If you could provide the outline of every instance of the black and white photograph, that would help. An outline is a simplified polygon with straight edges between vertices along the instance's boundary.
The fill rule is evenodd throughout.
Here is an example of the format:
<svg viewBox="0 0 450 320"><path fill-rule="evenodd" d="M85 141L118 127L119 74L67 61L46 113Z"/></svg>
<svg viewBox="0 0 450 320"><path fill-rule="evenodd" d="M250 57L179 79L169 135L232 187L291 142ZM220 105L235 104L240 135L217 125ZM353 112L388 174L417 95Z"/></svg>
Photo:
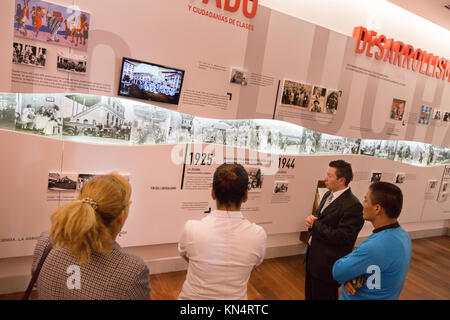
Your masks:
<svg viewBox="0 0 450 320"><path fill-rule="evenodd" d="M342 138L344 139L343 148L343 154L359 154L360 147L362 139L350 138Z"/></svg>
<svg viewBox="0 0 450 320"><path fill-rule="evenodd" d="M246 170L248 174L249 179L248 186L248 190L249 192L256 191L260 192L262 190L263 180L263 175L261 171L261 168L257 167L245 167Z"/></svg>
<svg viewBox="0 0 450 320"><path fill-rule="evenodd" d="M288 181L275 181L273 193L275 194L280 193L287 193L288 191Z"/></svg>
<svg viewBox="0 0 450 320"><path fill-rule="evenodd" d="M436 180L428 180L427 189L426 191L429 192L434 192L437 188L438 181Z"/></svg>
<svg viewBox="0 0 450 320"><path fill-rule="evenodd" d="M411 164L424 166L429 162L430 152L431 149L428 144L423 143L419 142L407 141L398 141L397 143L396 152L394 160L397 161L406 163Z"/></svg>
<svg viewBox="0 0 450 320"><path fill-rule="evenodd" d="M87 68L87 56L82 56L64 53L60 51L60 52L57 53L57 70L80 74L86 74Z"/></svg>
<svg viewBox="0 0 450 320"><path fill-rule="evenodd" d="M450 112L444 112L442 120L444 122L450 122Z"/></svg>
<svg viewBox="0 0 450 320"><path fill-rule="evenodd" d="M15 117L16 113L17 103L18 94L12 93L0 93L0 128L14 130L15 126Z"/></svg>
<svg viewBox="0 0 450 320"><path fill-rule="evenodd" d="M444 148L436 146L430 146L429 149L430 149L427 164L446 164L450 163L450 149L448 148Z"/></svg>
<svg viewBox="0 0 450 320"><path fill-rule="evenodd" d="M63 173L52 172L48 174L48 190L55 191L75 191L77 188L77 174Z"/></svg>
<svg viewBox="0 0 450 320"><path fill-rule="evenodd" d="M433 113L432 119L434 120L438 120L438 121L442 120L441 111L442 110L435 109Z"/></svg>
<svg viewBox="0 0 450 320"><path fill-rule="evenodd" d="M247 86L248 82L247 76L247 72L243 70L234 68L232 68L231 73L230 83L238 84L242 86Z"/></svg>
<svg viewBox="0 0 450 320"><path fill-rule="evenodd" d="M331 135L323 133L322 134L320 138L319 147L317 151L316 149L316 154L342 154L344 150L345 145L345 138L338 136Z"/></svg>
<svg viewBox="0 0 450 320"><path fill-rule="evenodd" d="M91 179L97 176L102 175L100 174L78 174L76 180L76 188L77 192L80 192L86 182ZM128 174L123 174L119 172L119 174L120 174L125 177L129 182L130 180L130 175Z"/></svg>
<svg viewBox="0 0 450 320"><path fill-rule="evenodd" d="M13 44L13 51L12 62L16 64L27 65L36 67L40 67L42 68L46 66L46 61L47 49L45 48L35 46L27 44L15 42Z"/></svg>
<svg viewBox="0 0 450 320"><path fill-rule="evenodd" d="M143 105L134 105L133 108L127 108L128 110L132 110L133 114L128 116L132 124L131 131L131 142L134 144L154 144L188 142L192 141L193 127L193 116L181 114L176 112L153 106Z"/></svg>
<svg viewBox="0 0 450 320"><path fill-rule="evenodd" d="M449 195L449 184L448 180L444 180L441 185L438 197L438 201L446 201Z"/></svg>
<svg viewBox="0 0 450 320"><path fill-rule="evenodd" d="M322 134L321 132L317 132L313 130L307 129L305 128L303 131L301 147L302 145L302 151L306 154L314 154L319 151L321 138Z"/></svg>
<svg viewBox="0 0 450 320"><path fill-rule="evenodd" d="M378 171L372 171L371 176L371 178L370 182L372 183L376 182L380 182L381 180L382 173Z"/></svg>
<svg viewBox="0 0 450 320"><path fill-rule="evenodd" d="M400 184L404 183L406 175L404 174L406 173L396 173L394 183L396 184Z"/></svg>
<svg viewBox="0 0 450 320"><path fill-rule="evenodd" d="M342 96L342 91L332 90L328 90L328 92L326 100L324 112L327 113L332 114L336 114L341 96Z"/></svg>
<svg viewBox="0 0 450 320"><path fill-rule="evenodd" d="M326 88L319 87L315 86L313 90L309 111L314 112L326 112L325 110L325 106Z"/></svg>
<svg viewBox="0 0 450 320"><path fill-rule="evenodd" d="M377 146L381 144L381 141L379 140L364 139L361 141L360 150L360 154L363 155L371 156L375 156L375 152L377 148Z"/></svg>
<svg viewBox="0 0 450 320"><path fill-rule="evenodd" d="M77 179L76 188L77 192L80 192L86 182L91 179L99 175L97 174L78 174Z"/></svg>
<svg viewBox="0 0 450 320"><path fill-rule="evenodd" d="M284 82L282 98L281 99L281 104L285 106L295 107L302 108L306 110L309 106L312 93L312 85L300 83L288 80L285 80Z"/></svg>
<svg viewBox="0 0 450 320"><path fill-rule="evenodd" d="M164 66L123 57L120 79L119 90L118 95L145 100L149 100L178 105L179 101L184 77L184 70Z"/></svg>
<svg viewBox="0 0 450 320"><path fill-rule="evenodd" d="M61 106L63 102L63 95L53 94L50 95L46 94L21 94L19 97L19 102L16 109L15 120L15 130L48 136L59 136L61 133Z"/></svg>
<svg viewBox="0 0 450 320"><path fill-rule="evenodd" d="M376 141L375 145L374 156L380 158L392 160L394 160L397 143L397 141L395 140L374 140Z"/></svg>
<svg viewBox="0 0 450 320"><path fill-rule="evenodd" d="M125 118L125 109L123 101L119 98L91 95L65 95L65 105L71 105L71 108L65 108L63 114L63 135L64 139L90 142L121 143L129 143L130 140L131 126L130 120Z"/></svg>

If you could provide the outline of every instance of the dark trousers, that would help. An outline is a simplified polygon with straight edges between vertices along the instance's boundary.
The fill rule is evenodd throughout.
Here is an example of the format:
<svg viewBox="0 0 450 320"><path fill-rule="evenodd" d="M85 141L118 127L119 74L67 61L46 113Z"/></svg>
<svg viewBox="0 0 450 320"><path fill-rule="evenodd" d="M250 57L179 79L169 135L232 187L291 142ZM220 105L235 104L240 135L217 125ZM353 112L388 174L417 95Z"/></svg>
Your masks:
<svg viewBox="0 0 450 320"><path fill-rule="evenodd" d="M305 294L305 300L338 300L339 291L338 290L339 287L335 284L337 283L322 280L311 275L308 271L308 267L306 267Z"/></svg>

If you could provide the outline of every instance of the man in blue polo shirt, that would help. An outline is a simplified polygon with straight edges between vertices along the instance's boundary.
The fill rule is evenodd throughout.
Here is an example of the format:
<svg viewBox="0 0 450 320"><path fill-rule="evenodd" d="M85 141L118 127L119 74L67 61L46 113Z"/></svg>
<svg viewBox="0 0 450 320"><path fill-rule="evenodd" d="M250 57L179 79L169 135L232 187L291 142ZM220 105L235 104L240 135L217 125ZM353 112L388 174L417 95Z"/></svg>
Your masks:
<svg viewBox="0 0 450 320"><path fill-rule="evenodd" d="M397 220L402 209L403 197L401 190L393 184L386 182L376 182L370 186L363 203L363 218L372 223L374 227L373 234L359 245L353 252L336 261L332 270L333 278L343 286L341 293L341 300L348 300L367 299L371 300L382 299L398 299L404 284L409 267L412 249L409 235L399 224ZM358 286L362 278L362 286Z"/></svg>

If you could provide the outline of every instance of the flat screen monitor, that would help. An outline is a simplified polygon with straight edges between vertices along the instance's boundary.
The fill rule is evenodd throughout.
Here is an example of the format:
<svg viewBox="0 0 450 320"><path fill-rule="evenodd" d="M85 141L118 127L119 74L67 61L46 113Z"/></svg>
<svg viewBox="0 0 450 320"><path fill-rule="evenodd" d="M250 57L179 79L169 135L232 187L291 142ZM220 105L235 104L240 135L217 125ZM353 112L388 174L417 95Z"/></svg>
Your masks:
<svg viewBox="0 0 450 320"><path fill-rule="evenodd" d="M120 77L119 91L118 95L127 97L173 104L178 104L184 77L184 70L177 69L147 62L145 62L124 57L123 59Z"/></svg>

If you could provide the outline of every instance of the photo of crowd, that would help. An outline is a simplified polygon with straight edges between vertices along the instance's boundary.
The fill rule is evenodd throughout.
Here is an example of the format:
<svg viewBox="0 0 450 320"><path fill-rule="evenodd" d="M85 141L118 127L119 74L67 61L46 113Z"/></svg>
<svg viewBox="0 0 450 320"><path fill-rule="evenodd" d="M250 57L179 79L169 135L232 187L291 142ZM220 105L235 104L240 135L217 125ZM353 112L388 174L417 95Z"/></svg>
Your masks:
<svg viewBox="0 0 450 320"><path fill-rule="evenodd" d="M249 180L248 185L248 190L249 192L256 191L260 191L262 190L263 180L263 174L261 173L261 169L257 167L246 167L246 172L247 170Z"/></svg>
<svg viewBox="0 0 450 320"><path fill-rule="evenodd" d="M15 42L13 44L13 53L12 62L17 64L33 66L38 67L45 67L46 63L46 57L47 49L26 44Z"/></svg>
<svg viewBox="0 0 450 320"><path fill-rule="evenodd" d="M31 94L23 94L18 98L20 99L15 114L15 129L21 131L26 131L32 133L49 136L57 136L61 134L60 127L61 122L60 103L56 100L54 96L48 96L44 94L35 95Z"/></svg>
<svg viewBox="0 0 450 320"><path fill-rule="evenodd" d="M307 84L299 83L293 81L285 80L284 83L281 104L285 106L291 106L306 109L309 107L310 100L312 92L312 86Z"/></svg>
<svg viewBox="0 0 450 320"><path fill-rule="evenodd" d="M171 110L130 100L102 96L82 94L0 94L0 128L50 136L60 136L64 139L95 143L148 145L186 143L210 143L253 150L266 153L292 155L349 154L369 156L422 166L450 163L450 149L419 142L388 140L377 140L342 137L319 132L289 123L266 119L244 120L230 120L210 119L184 114Z"/></svg>
<svg viewBox="0 0 450 320"><path fill-rule="evenodd" d="M59 52L58 51L57 58L57 70L61 71L65 71L80 74L85 74L87 70L87 56L66 55L66 54Z"/></svg>
<svg viewBox="0 0 450 320"><path fill-rule="evenodd" d="M123 58L122 69L120 78L119 95L141 99L157 101L165 103L178 104L184 75L184 70L169 68L159 65L126 58Z"/></svg>

